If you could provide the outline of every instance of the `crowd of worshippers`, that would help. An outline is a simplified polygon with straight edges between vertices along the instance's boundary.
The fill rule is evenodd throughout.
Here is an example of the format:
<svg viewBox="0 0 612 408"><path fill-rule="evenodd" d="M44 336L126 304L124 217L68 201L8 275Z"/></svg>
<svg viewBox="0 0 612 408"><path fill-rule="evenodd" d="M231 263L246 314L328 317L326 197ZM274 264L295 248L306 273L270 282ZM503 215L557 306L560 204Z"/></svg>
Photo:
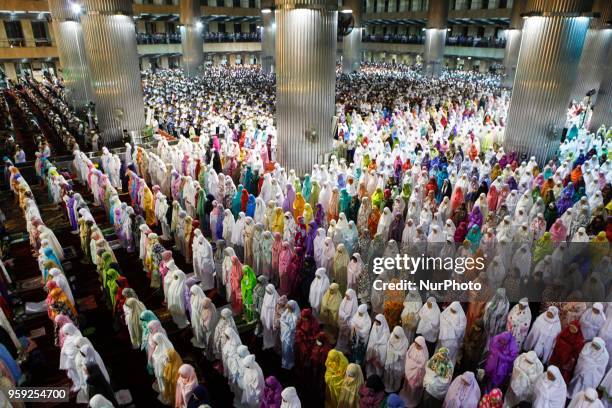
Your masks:
<svg viewBox="0 0 612 408"><path fill-rule="evenodd" d="M273 117L276 100L273 75L266 75L256 66L230 68L222 67L206 67L199 77L187 77L181 69L148 71L144 73L143 86L148 125L156 131L160 129L174 136L182 135L188 138L198 136L202 133L213 135L238 133L245 128L249 129L270 130L273 126Z"/></svg>
<svg viewBox="0 0 612 408"><path fill-rule="evenodd" d="M461 102L427 100L405 112L383 108L367 114L347 113L345 139L356 141L351 162L332 157L327 165L316 165L303 178L273 162L264 132L239 131L181 139L173 147L163 139L154 150L127 147L124 157L103 156L100 171L80 150L74 150L74 178L92 193L94 206L103 206L124 250L138 253L151 286L159 290L177 327L193 330L193 344L209 358L221 361L238 406L300 406L296 390L264 376L249 349L241 345L233 317L254 322L265 349L276 349L282 357L282 367L305 380L303 392L314 391L325 396L325 406L503 406L527 402L538 407L584 406L611 406L612 377L609 373L612 331L608 292L610 287L609 216L612 195L606 129L590 135L583 129L563 142L555 158L547 163L519 159L515 152L505 152L496 144L494 116L502 107L497 96L475 93ZM146 350L160 401L187 407L198 386L192 370L184 367L157 318L137 298L122 275L112 251L80 195L72 191L71 184L47 162L42 172L52 201L65 206L72 230L80 235L83 252L98 268L108 304L125 323L133 346ZM441 294L372 291L372 261L378 257L417 253L441 242L466 256L487 256L485 272L466 271L460 278L485 282L492 291L478 301L460 303ZM580 285L566 288L557 273L572 243L584 243L587 258L572 258ZM511 307L509 299L520 299L523 285L538 288L542 301L536 311L525 297ZM214 288L224 294L230 307L217 312L206 293ZM169 244L194 270L190 278L175 265ZM129 195L129 205L119 200L119 187ZM44 279L56 267L49 262L42 270ZM551 293L568 300L561 302L545 301ZM398 271L389 271L387 279L398 278ZM69 377L80 367L66 367ZM112 403L112 393L103 394Z"/></svg>

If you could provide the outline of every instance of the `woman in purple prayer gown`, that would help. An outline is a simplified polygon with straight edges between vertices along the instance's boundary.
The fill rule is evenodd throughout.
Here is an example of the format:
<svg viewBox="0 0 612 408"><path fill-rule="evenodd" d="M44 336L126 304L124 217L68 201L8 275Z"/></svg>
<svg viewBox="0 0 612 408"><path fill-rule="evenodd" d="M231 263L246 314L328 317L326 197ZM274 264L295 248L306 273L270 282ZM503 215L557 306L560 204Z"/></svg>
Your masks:
<svg viewBox="0 0 612 408"><path fill-rule="evenodd" d="M260 408L280 408L282 402L282 398L281 394L283 389L279 381L273 376L268 376L270 377L266 378L263 392L260 402Z"/></svg>
<svg viewBox="0 0 612 408"><path fill-rule="evenodd" d="M314 220L317 226L317 228L325 228L325 221L326 217L324 209L322 205L323 204L317 203L316 205L316 209L315 216Z"/></svg>
<svg viewBox="0 0 612 408"><path fill-rule="evenodd" d="M314 257L314 239L316 238L317 234L317 229L318 229L317 225L315 221L311 221L309 224L309 228L307 234L305 242L305 250L306 256L309 256Z"/></svg>
<svg viewBox="0 0 612 408"><path fill-rule="evenodd" d="M191 295L191 290L190 292L191 287L197 283L197 280L193 277L189 277L185 282L184 299L184 303L188 319L189 317L190 319L191 307L191 303L190 299Z"/></svg>
<svg viewBox="0 0 612 408"><path fill-rule="evenodd" d="M482 228L483 218L481 211L479 206L474 206L471 213L470 214L469 218L468 231L472 226L477 225Z"/></svg>
<svg viewBox="0 0 612 408"><path fill-rule="evenodd" d="M573 206L574 187L571 181L562 191L558 200L556 204L558 216L560 216L569 208Z"/></svg>
<svg viewBox="0 0 612 408"><path fill-rule="evenodd" d="M519 350L515 339L511 332L506 331L495 336L491 341L488 354L485 365L485 372L486 376L489 380L489 388L502 387L512 373L514 361L518 355Z"/></svg>
<svg viewBox="0 0 612 408"><path fill-rule="evenodd" d="M293 203L295 199L296 195L295 191L292 185L288 183L287 185L287 189L285 197L282 208L283 208L283 212L288 212L293 213Z"/></svg>

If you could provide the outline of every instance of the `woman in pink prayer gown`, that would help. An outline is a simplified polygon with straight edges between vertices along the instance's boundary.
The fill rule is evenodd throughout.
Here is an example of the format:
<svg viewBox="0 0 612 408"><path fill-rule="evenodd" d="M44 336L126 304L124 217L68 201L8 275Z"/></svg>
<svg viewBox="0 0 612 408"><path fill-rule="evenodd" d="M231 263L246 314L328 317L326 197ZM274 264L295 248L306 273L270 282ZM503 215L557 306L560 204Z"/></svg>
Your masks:
<svg viewBox="0 0 612 408"><path fill-rule="evenodd" d="M400 391L400 396L405 403L407 408L418 407L421 400L423 389L423 381L425 374L425 369L429 356L426 341L422 336L418 336L408 350L406 354L405 365L405 380L402 388Z"/></svg>
<svg viewBox="0 0 612 408"><path fill-rule="evenodd" d="M243 305L242 295L241 288L241 283L243 272L242 273L243 266L237 256L232 256L232 267L230 277L231 289L232 287L231 301L232 309L235 315L241 314Z"/></svg>

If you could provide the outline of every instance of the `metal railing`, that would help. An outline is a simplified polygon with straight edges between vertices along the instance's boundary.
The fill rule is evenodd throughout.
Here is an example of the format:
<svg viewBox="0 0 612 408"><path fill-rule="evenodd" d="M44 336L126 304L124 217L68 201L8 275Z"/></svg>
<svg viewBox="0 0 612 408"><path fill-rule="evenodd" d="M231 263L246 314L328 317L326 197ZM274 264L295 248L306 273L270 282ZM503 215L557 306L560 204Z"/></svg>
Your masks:
<svg viewBox="0 0 612 408"><path fill-rule="evenodd" d="M462 36L446 37L446 45L451 46L470 47L493 48L505 48L506 40L502 38L486 37L474 37L470 36L466 37ZM397 34L377 35L370 34L363 37L363 42L379 42L388 43L411 44L424 44L425 36L415 35L401 35Z"/></svg>
<svg viewBox="0 0 612 408"><path fill-rule="evenodd" d="M0 47L5 48L16 48L29 47L29 46L25 38L9 38L5 40L0 40ZM53 45L51 39L45 38L35 38L34 41L34 47L49 47Z"/></svg>

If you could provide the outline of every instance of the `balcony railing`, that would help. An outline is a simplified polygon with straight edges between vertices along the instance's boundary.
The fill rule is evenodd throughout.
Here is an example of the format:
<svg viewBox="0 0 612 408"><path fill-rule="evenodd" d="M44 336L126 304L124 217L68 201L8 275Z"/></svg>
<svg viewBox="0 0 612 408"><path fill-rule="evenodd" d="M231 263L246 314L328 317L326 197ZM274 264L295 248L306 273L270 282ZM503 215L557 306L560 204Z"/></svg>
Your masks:
<svg viewBox="0 0 612 408"><path fill-rule="evenodd" d="M455 36L455 37L446 37L446 45L452 46L469 47L496 48L504 48L506 43L505 39L501 38L487 37L471 37ZM399 35L367 35L363 37L363 42L380 42L389 43L412 44L423 44L425 40L425 36L411 35Z"/></svg>
<svg viewBox="0 0 612 408"><path fill-rule="evenodd" d="M176 44L181 43L181 38L180 33L157 33L153 34L141 33L137 33L137 44Z"/></svg>
<svg viewBox="0 0 612 408"><path fill-rule="evenodd" d="M24 38L9 38L5 40L0 40L0 47L7 48L12 48L27 47L28 45ZM33 40L36 47L48 47L52 46L52 41L47 38L38 38Z"/></svg>
<svg viewBox="0 0 612 408"><path fill-rule="evenodd" d="M207 42L259 42L261 39L259 32L253 33L229 33L209 32L205 32L204 35L204 41Z"/></svg>

